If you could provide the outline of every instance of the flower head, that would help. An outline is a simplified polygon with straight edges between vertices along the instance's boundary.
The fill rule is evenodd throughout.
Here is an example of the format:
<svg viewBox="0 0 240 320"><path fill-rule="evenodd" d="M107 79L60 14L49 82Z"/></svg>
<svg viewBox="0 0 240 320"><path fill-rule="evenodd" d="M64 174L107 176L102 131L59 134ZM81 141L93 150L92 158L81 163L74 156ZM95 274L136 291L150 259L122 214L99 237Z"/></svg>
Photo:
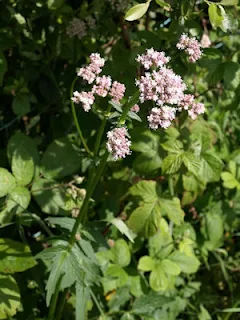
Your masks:
<svg viewBox="0 0 240 320"><path fill-rule="evenodd" d="M147 118L147 119L149 123L149 127L152 129L157 129L160 127L164 128L164 129L168 128L171 124L171 122L175 119L176 113L176 109L168 106L162 106L161 108L157 108L157 107L152 108L150 115Z"/></svg>
<svg viewBox="0 0 240 320"><path fill-rule="evenodd" d="M186 34L182 34L176 46L179 50L185 50L185 51L189 56L189 61L191 62L195 62L201 57L202 53L201 49L201 45L194 37L192 38L188 37Z"/></svg>
<svg viewBox="0 0 240 320"><path fill-rule="evenodd" d="M90 64L85 67L80 68L77 74L77 75L81 77L85 80L90 84L93 83L96 78L98 74L100 74L105 63L105 60L102 58L101 57L99 53L92 53L90 56Z"/></svg>
<svg viewBox="0 0 240 320"><path fill-rule="evenodd" d="M119 127L121 128L116 128L108 132L107 135L108 140L106 144L108 150L113 156L114 160L121 159L119 158L124 158L131 153L130 149L131 141L126 137L128 133L126 128L124 127Z"/></svg>
<svg viewBox="0 0 240 320"><path fill-rule="evenodd" d="M81 101L82 105L82 106L85 112L88 112L91 108L92 104L93 104L95 99L93 93L91 92L80 92L77 91L73 92L73 97L71 98L74 103L79 104Z"/></svg>
<svg viewBox="0 0 240 320"><path fill-rule="evenodd" d="M79 39L83 38L86 34L86 26L85 22L79 19L75 18L70 22L70 23L68 27L66 32L69 37L72 37L76 35Z"/></svg>
<svg viewBox="0 0 240 320"><path fill-rule="evenodd" d="M203 103L196 102L192 104L192 108L189 110L188 111L189 116L194 120L196 119L199 114L203 114L205 111L205 107Z"/></svg>
<svg viewBox="0 0 240 320"><path fill-rule="evenodd" d="M138 104L136 104L129 110L136 113L138 113L140 110L140 108Z"/></svg>
<svg viewBox="0 0 240 320"><path fill-rule="evenodd" d="M109 91L109 95L112 97L112 101L113 101L117 103L121 102L120 101L124 96L125 91L126 89L125 85L116 81L113 82L110 92Z"/></svg>
<svg viewBox="0 0 240 320"><path fill-rule="evenodd" d="M96 85L94 85L92 91L93 93L98 95L102 97L106 97L108 93L111 86L112 80L110 76L104 76L100 77L97 77L96 80Z"/></svg>
<svg viewBox="0 0 240 320"><path fill-rule="evenodd" d="M136 61L143 65L145 69L149 69L153 66L154 67L161 67L166 64L170 61L170 58L165 56L165 52L160 52L156 51L152 48L146 50L146 54L138 55L138 58L137 56Z"/></svg>

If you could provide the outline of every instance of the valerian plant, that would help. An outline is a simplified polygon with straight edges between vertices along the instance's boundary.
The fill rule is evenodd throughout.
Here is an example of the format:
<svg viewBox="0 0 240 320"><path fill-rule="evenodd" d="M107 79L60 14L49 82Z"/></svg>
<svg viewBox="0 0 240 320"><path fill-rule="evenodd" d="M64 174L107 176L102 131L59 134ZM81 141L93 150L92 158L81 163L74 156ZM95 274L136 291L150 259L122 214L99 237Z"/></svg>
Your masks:
<svg viewBox="0 0 240 320"><path fill-rule="evenodd" d="M0 1L0 77L2 105L0 112L1 155L0 160L0 257L0 319L41 319L54 320L67 319L136 320L215 319L219 320L238 319L239 307L239 224L240 183L239 172L239 78L238 1L151 1L141 2L112 0L98 1L44 1L26 3L12 0L6 5Z"/></svg>

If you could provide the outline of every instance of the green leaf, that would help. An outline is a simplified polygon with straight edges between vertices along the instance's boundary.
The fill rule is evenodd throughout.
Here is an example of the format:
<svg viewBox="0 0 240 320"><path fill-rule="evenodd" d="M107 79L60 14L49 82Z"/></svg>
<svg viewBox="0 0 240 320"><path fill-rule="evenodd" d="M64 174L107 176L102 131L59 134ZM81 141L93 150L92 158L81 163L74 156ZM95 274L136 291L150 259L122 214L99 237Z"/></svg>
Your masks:
<svg viewBox="0 0 240 320"><path fill-rule="evenodd" d="M221 0L220 3L221 5L228 6L238 5L239 0Z"/></svg>
<svg viewBox="0 0 240 320"><path fill-rule="evenodd" d="M64 0L48 0L47 3L47 5L50 10L54 10L58 9L64 4Z"/></svg>
<svg viewBox="0 0 240 320"><path fill-rule="evenodd" d="M141 197L144 201L146 203L151 203L158 200L157 187L157 183L154 181L149 181L143 180L132 186L129 191L132 195Z"/></svg>
<svg viewBox="0 0 240 320"><path fill-rule="evenodd" d="M223 241L223 236L224 230L223 223L223 219L220 214L212 212L208 212L205 216L205 220L201 231L205 236L207 241L206 241L205 245L209 250L213 250L221 246Z"/></svg>
<svg viewBox="0 0 240 320"><path fill-rule="evenodd" d="M30 111L30 105L29 98L27 94L22 94L15 96L12 103L12 107L13 111L16 115L20 117L26 114Z"/></svg>
<svg viewBox="0 0 240 320"><path fill-rule="evenodd" d="M149 7L150 3L150 0L145 3L138 4L134 6L128 10L125 16L125 20L129 21L133 21L138 19L142 17L147 11Z"/></svg>
<svg viewBox="0 0 240 320"><path fill-rule="evenodd" d="M222 16L221 11L218 6L214 4L210 4L208 10L208 12L211 24L214 29L215 29L222 26L223 17Z"/></svg>
<svg viewBox="0 0 240 320"><path fill-rule="evenodd" d="M131 313L144 316L144 315L148 315L152 316L153 312L157 309L162 307L166 304L172 301L172 298L166 297L167 296L162 296L155 292L151 292L147 295L143 295L135 300L132 307Z"/></svg>
<svg viewBox="0 0 240 320"><path fill-rule="evenodd" d="M149 203L135 209L131 215L128 221L128 224L129 228L133 230L133 232L138 233L144 233L145 236L148 237L154 234L155 234L158 229L161 217L161 213L159 205L156 203Z"/></svg>
<svg viewBox="0 0 240 320"><path fill-rule="evenodd" d="M212 318L209 313L202 304L201 306L200 304L200 312L198 316L198 320L211 320Z"/></svg>
<svg viewBox="0 0 240 320"><path fill-rule="evenodd" d="M237 89L240 83L240 66L238 63L231 61L224 63L224 83L227 89L233 90Z"/></svg>
<svg viewBox="0 0 240 320"><path fill-rule="evenodd" d="M3 81L5 73L6 73L8 69L7 64L7 62L3 54L1 52L0 55L0 86L2 86Z"/></svg>
<svg viewBox="0 0 240 320"><path fill-rule="evenodd" d="M45 177L52 178L61 178L72 174L77 171L80 167L81 161L80 163L80 158L76 150L74 149L72 144L68 138L62 138L52 142L44 153L42 161L42 170Z"/></svg>
<svg viewBox="0 0 240 320"><path fill-rule="evenodd" d="M201 166L201 164L200 157L195 154L191 152L185 152L183 156L183 162L186 167L190 172L194 173L194 174L200 170Z"/></svg>
<svg viewBox="0 0 240 320"><path fill-rule="evenodd" d="M155 0L158 5L164 8L170 8L171 7L170 4L165 2L166 1L159 0Z"/></svg>
<svg viewBox="0 0 240 320"><path fill-rule="evenodd" d="M9 171L3 168L0 168L0 182L1 180L0 187L0 197L4 197L5 196L14 188L16 184L16 180L15 179Z"/></svg>
<svg viewBox="0 0 240 320"><path fill-rule="evenodd" d="M129 239L132 243L134 242L133 237L133 233L128 227L122 220L118 218L114 218L114 219L109 220L109 223L113 224L117 229Z"/></svg>
<svg viewBox="0 0 240 320"><path fill-rule="evenodd" d="M200 264L199 260L194 256L188 256L184 253L177 250L178 251L175 251L167 258L179 266L182 272L187 273L189 274L194 273L197 271Z"/></svg>
<svg viewBox="0 0 240 320"><path fill-rule="evenodd" d="M14 241L9 239L2 239L4 238L0 239L0 272L5 273L10 273L21 272L31 268L36 265L36 262L32 255L29 247L19 242Z"/></svg>
<svg viewBox="0 0 240 320"><path fill-rule="evenodd" d="M32 192L33 196L38 204L41 208L43 212L54 215L58 215L62 213L62 214L66 212L64 209L66 204L67 199L65 190L57 181L44 179L42 178L38 178L33 184L32 188Z"/></svg>
<svg viewBox="0 0 240 320"><path fill-rule="evenodd" d="M124 286L128 281L128 274L126 272L121 266L113 264L110 264L107 269L105 275L110 277L117 278L118 287L119 286Z"/></svg>
<svg viewBox="0 0 240 320"><path fill-rule="evenodd" d="M0 319L5 320L3 319L8 319L13 316L17 313L17 309L19 308L21 304L20 293L18 286L16 282L12 276L0 275Z"/></svg>
<svg viewBox="0 0 240 320"><path fill-rule="evenodd" d="M218 181L220 178L221 171L223 166L223 164L220 158L218 157L210 151L202 154L201 155L201 168L198 174L201 178L207 182L211 182Z"/></svg>
<svg viewBox="0 0 240 320"><path fill-rule="evenodd" d="M22 25L26 24L26 20L20 13L16 13L15 15L14 13L14 16L17 21L20 25Z"/></svg>
<svg viewBox="0 0 240 320"><path fill-rule="evenodd" d="M12 136L9 141L7 147L7 152L9 161L11 164L14 152L18 151L19 154L23 153L23 155L26 154L32 158L35 165L39 164L39 156L38 151L34 142L30 137L20 132L18 132Z"/></svg>
<svg viewBox="0 0 240 320"><path fill-rule="evenodd" d="M184 218L184 212L181 208L180 200L177 198L175 197L171 199L167 199L161 198L159 202L162 214L168 216L170 220L172 220L175 224L179 225L183 222Z"/></svg>
<svg viewBox="0 0 240 320"><path fill-rule="evenodd" d="M114 259L114 263L122 267L124 267L128 266L131 260L131 255L130 250L126 241L122 239L120 239L116 241L112 249L111 248L113 255Z"/></svg>
<svg viewBox="0 0 240 320"><path fill-rule="evenodd" d="M182 164L183 160L183 153L174 153L176 154L171 154L169 155L163 160L162 165L162 169L163 173L172 174L178 172Z"/></svg>
<svg viewBox="0 0 240 320"><path fill-rule="evenodd" d="M16 179L17 183L23 186L25 186L31 182L34 175L34 163L28 152L27 153L24 147L19 147L13 154L11 168L12 166L12 171Z"/></svg>
<svg viewBox="0 0 240 320"><path fill-rule="evenodd" d="M168 259L165 259L161 261L161 265L162 269L166 272L165 273L172 275L179 275L181 271L180 267L175 263Z"/></svg>
<svg viewBox="0 0 240 320"><path fill-rule="evenodd" d="M149 281L150 285L151 288L155 291L163 291L167 289L168 285L168 280L164 271L160 263L156 265L155 266L155 267L152 272L151 272Z"/></svg>
<svg viewBox="0 0 240 320"><path fill-rule="evenodd" d="M223 185L224 187L229 189L233 189L240 186L239 182L236 180L232 173L228 172L222 172L221 175L221 177L223 181Z"/></svg>
<svg viewBox="0 0 240 320"><path fill-rule="evenodd" d="M76 319L74 320L85 320L86 318L87 301L89 297L89 288L87 288L83 286L78 283L76 283Z"/></svg>
<svg viewBox="0 0 240 320"><path fill-rule="evenodd" d="M138 265L138 269L142 271L150 271L154 269L155 263L153 259L151 257L147 256L144 256L140 258Z"/></svg>
<svg viewBox="0 0 240 320"><path fill-rule="evenodd" d="M62 228L69 230L71 232L73 228L74 224L76 220L72 218L68 217L50 217L46 219L49 223L54 225L58 225Z"/></svg>
<svg viewBox="0 0 240 320"><path fill-rule="evenodd" d="M8 195L7 200L7 210L9 211L14 210L16 214L17 213L20 213L27 209L31 199L31 195L28 189L24 187L20 186L16 186Z"/></svg>

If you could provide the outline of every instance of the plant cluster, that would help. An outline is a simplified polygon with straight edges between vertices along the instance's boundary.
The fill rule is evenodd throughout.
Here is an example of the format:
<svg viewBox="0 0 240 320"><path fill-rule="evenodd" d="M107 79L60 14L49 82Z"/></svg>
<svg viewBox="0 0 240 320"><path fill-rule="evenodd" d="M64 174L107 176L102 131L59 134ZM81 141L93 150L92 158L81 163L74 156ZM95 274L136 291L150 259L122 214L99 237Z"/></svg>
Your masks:
<svg viewBox="0 0 240 320"><path fill-rule="evenodd" d="M131 1L107 0L85 0L80 3L74 0L22 1L9 0L7 4L0 0L0 136L0 319L33 320L141 320L238 320L240 311L240 249L239 245L240 227L240 138L239 107L240 97L239 32L238 25L240 8L237 0L210 1L206 0L149 0L143 3Z"/></svg>

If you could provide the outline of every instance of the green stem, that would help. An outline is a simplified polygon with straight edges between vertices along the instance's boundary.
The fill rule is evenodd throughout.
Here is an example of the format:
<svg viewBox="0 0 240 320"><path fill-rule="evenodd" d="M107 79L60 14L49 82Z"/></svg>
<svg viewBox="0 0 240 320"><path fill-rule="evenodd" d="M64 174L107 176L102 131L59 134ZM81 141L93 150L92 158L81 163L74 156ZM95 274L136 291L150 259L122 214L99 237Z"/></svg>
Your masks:
<svg viewBox="0 0 240 320"><path fill-rule="evenodd" d="M66 299L67 294L68 292L68 288L67 288L63 291L65 292L62 292L60 297L59 300L59 304L58 302L59 307L57 311L55 320L60 320L62 316L62 314L64 307Z"/></svg>
<svg viewBox="0 0 240 320"><path fill-rule="evenodd" d="M106 113L105 111L104 119L102 121L101 125L97 134L97 136L94 148L94 156L96 157L98 153L100 146L101 140L103 135L107 120L107 117L109 117L110 113L112 107L111 104L108 104L108 107Z"/></svg>
<svg viewBox="0 0 240 320"><path fill-rule="evenodd" d="M49 313L47 319L48 320L55 320L54 316L56 308L58 298L59 294L60 286L62 278L62 275L58 280L54 294L51 300Z"/></svg>
<svg viewBox="0 0 240 320"><path fill-rule="evenodd" d="M139 99L139 93L138 91L134 93L134 94L126 104L124 108L121 116L119 120L119 124L122 125L124 125L125 124L128 113L133 105L137 103Z"/></svg>
<svg viewBox="0 0 240 320"><path fill-rule="evenodd" d="M71 99L71 106L74 122L79 135L81 141L85 149L90 156L92 155L92 154L87 145L82 133L78 120L74 103ZM72 83L70 91L70 95L71 97L73 96L74 86L78 78L79 77L75 77L75 78Z"/></svg>
<svg viewBox="0 0 240 320"><path fill-rule="evenodd" d="M86 196L83 203L79 214L74 225L70 238L69 243L70 247L72 247L76 241L75 237L78 230L79 226L82 222L84 224L86 220L87 216L87 212L89 204L89 201L101 176L107 161L108 156L108 152L107 149L104 155L103 155L100 163L95 173L94 178L95 179L89 179L90 182L88 186Z"/></svg>
<svg viewBox="0 0 240 320"><path fill-rule="evenodd" d="M91 295L100 313L103 318L105 316L104 312L101 307L93 291L91 289L90 291Z"/></svg>

